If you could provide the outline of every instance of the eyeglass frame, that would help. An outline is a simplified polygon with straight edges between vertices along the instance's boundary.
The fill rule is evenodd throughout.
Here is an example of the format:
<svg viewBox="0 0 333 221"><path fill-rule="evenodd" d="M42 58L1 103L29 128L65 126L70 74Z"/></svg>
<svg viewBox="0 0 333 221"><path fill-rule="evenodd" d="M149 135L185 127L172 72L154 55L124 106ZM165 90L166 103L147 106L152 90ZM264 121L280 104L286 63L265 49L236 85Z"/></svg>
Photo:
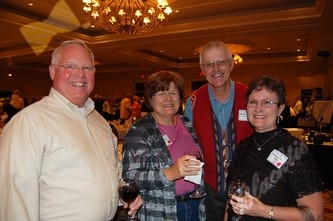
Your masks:
<svg viewBox="0 0 333 221"><path fill-rule="evenodd" d="M226 66L227 63L233 60L232 58L227 58L229 59L221 59L214 61L209 61L201 64L201 66L208 70L209 69L213 69L216 65L219 68Z"/></svg>
<svg viewBox="0 0 333 221"><path fill-rule="evenodd" d="M63 65L57 64L52 64L53 66L62 67L66 69L67 71L71 71L72 72L76 70L76 71L80 71L81 70L86 73L87 72L92 72L96 71L96 68L93 66L81 66L74 64L61 64Z"/></svg>
<svg viewBox="0 0 333 221"><path fill-rule="evenodd" d="M180 96L180 94L178 90L174 90L172 91L160 91L156 92L153 96L160 98L166 98L168 96L173 97Z"/></svg>
<svg viewBox="0 0 333 221"><path fill-rule="evenodd" d="M273 106L273 105L277 105L280 103L268 100L263 100L259 102L259 101L252 99L254 100L247 101L246 103L247 107L252 107L250 108L257 107L259 103L261 107L265 108L269 108Z"/></svg>

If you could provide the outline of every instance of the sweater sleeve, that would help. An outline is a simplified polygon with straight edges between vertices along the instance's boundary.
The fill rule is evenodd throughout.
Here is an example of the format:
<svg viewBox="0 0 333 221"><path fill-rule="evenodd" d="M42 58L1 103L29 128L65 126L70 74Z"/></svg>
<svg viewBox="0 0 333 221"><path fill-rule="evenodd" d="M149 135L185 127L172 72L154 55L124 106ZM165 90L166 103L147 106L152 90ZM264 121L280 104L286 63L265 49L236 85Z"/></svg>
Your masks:
<svg viewBox="0 0 333 221"><path fill-rule="evenodd" d="M168 181L164 174L164 170L173 164L171 156L157 127L157 126L152 119L143 119L132 125L125 137L123 151L123 176L132 178L135 177L140 182L140 190L162 189L168 186L174 186L173 182Z"/></svg>

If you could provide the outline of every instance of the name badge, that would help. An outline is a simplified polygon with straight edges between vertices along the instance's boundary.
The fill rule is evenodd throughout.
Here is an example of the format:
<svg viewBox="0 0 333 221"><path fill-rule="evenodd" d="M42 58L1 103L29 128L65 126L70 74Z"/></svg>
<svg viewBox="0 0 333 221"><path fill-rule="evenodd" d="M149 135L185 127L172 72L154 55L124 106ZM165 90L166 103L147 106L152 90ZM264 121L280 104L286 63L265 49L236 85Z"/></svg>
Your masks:
<svg viewBox="0 0 333 221"><path fill-rule="evenodd" d="M288 157L279 151L275 149L270 153L270 154L267 159L267 160L277 168L280 169L285 163L287 161Z"/></svg>
<svg viewBox="0 0 333 221"><path fill-rule="evenodd" d="M169 138L167 135L164 135L162 136L167 146L169 146L173 144L173 143Z"/></svg>
<svg viewBox="0 0 333 221"><path fill-rule="evenodd" d="M247 114L246 110L239 110L238 115L239 122L240 121L247 121L248 119L247 118Z"/></svg>

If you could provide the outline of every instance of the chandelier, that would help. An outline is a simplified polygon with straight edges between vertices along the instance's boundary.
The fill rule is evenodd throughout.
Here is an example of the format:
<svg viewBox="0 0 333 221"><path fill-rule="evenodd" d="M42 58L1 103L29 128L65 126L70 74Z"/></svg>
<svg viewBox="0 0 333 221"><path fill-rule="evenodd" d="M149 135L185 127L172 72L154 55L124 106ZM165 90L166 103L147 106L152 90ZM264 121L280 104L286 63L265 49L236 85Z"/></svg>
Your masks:
<svg viewBox="0 0 333 221"><path fill-rule="evenodd" d="M168 23L168 16L172 13L172 9L168 4L167 0L82 0L85 5L84 5L83 9L86 15L88 22L92 25L103 28L107 31L123 34L138 34L150 32L154 29L162 27L162 25Z"/></svg>

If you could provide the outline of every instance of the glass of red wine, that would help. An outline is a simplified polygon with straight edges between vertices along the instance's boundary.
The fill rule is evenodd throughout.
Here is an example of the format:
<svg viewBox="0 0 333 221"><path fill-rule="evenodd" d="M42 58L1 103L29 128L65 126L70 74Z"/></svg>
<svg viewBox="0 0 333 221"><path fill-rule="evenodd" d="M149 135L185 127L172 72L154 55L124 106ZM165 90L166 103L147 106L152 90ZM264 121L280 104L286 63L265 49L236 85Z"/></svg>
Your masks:
<svg viewBox="0 0 333 221"><path fill-rule="evenodd" d="M198 199L202 198L206 196L206 193L201 191L200 190L200 186L197 184L195 184L196 187L194 192L192 194L191 193L189 197L194 199ZM203 162L203 156L200 150L199 150L192 152L186 154L188 154L194 156L195 158L201 162Z"/></svg>
<svg viewBox="0 0 333 221"><path fill-rule="evenodd" d="M122 178L119 182L118 192L120 197L122 200L123 201L129 204L135 200L139 193L139 184L137 180L133 179ZM134 217L128 216L128 220L133 221L139 221L141 220L136 217Z"/></svg>

